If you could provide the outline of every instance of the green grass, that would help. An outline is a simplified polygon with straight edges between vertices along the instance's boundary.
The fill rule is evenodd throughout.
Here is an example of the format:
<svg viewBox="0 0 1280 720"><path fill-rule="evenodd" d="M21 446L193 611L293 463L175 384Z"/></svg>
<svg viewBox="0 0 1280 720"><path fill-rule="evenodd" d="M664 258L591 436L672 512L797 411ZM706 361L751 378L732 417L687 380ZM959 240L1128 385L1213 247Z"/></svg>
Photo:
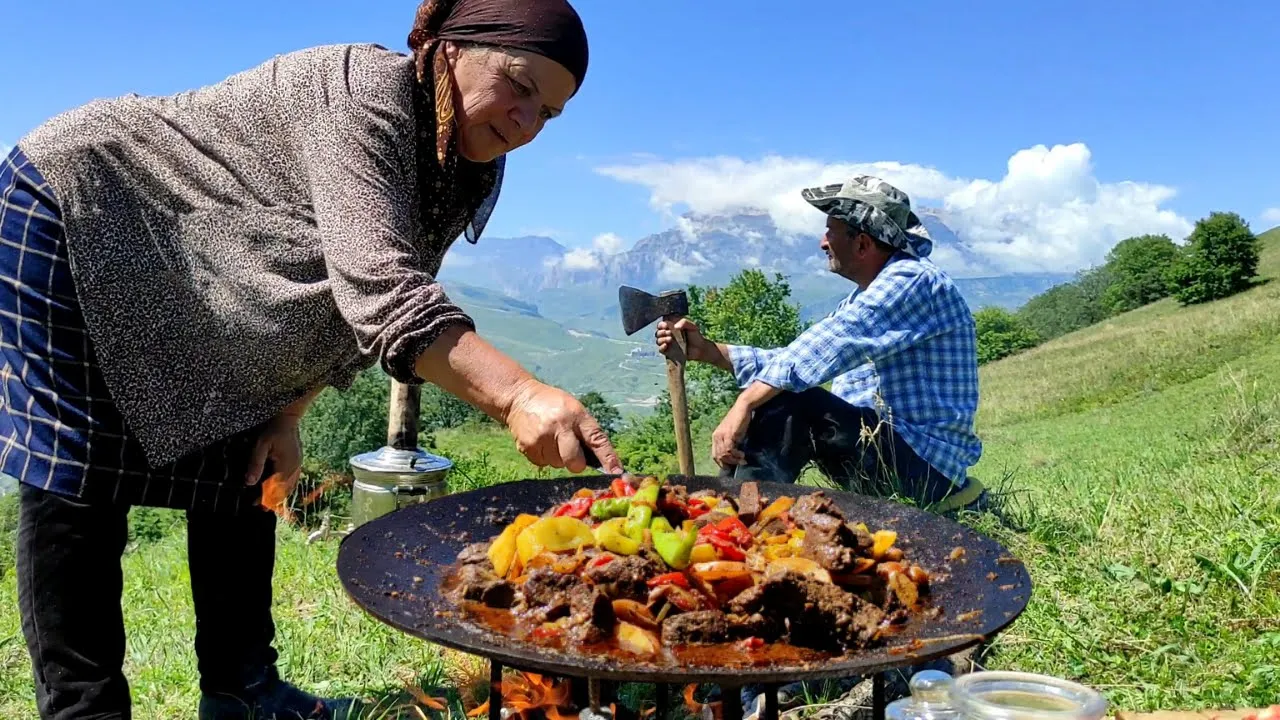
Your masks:
<svg viewBox="0 0 1280 720"><path fill-rule="evenodd" d="M1007 524L986 516L965 519L1004 543L1027 563L1036 587L1026 613L992 645L984 664L1074 678L1102 690L1118 709L1217 708L1265 705L1280 697L1280 440L1280 283L1267 283L1239 296L1199 308L1179 308L1167 300L983 368L979 430L986 447L975 474L1006 492ZM470 683L454 658L446 663L432 647L384 627L350 605L335 577L336 540L306 545L302 531L281 528L276 585L278 643L286 676L311 690L328 694L355 693L381 699L383 709L402 703L401 680L430 688ZM139 541L124 556L127 668L139 718L191 717L197 697L195 663L190 643L193 624L182 531L163 533L165 513L139 513ZM552 476L529 467L502 430L466 428L438 433L439 449L459 461L452 485L460 489L518 477ZM0 539L0 556L6 564L0 592L0 717L35 717L30 671L19 626L11 557ZM1280 232L1266 236L1263 276L1280 277ZM699 427L697 459L700 471L710 472L707 427Z"/></svg>

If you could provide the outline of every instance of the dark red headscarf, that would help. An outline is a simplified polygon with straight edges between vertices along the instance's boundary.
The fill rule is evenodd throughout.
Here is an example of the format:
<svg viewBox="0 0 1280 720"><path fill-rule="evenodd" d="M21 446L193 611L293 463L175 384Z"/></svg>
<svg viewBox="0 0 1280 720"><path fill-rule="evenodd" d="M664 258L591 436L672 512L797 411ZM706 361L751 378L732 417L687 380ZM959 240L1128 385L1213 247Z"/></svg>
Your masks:
<svg viewBox="0 0 1280 720"><path fill-rule="evenodd" d="M576 79L575 93L582 85L588 65L588 44L581 18L567 0L425 0L420 7L408 43L414 53L419 81L426 80L426 59L432 59L438 124L437 139L437 155L440 162L444 163L453 127L453 91L443 53L435 52L441 40L452 40L512 48L542 55L564 66Z"/></svg>

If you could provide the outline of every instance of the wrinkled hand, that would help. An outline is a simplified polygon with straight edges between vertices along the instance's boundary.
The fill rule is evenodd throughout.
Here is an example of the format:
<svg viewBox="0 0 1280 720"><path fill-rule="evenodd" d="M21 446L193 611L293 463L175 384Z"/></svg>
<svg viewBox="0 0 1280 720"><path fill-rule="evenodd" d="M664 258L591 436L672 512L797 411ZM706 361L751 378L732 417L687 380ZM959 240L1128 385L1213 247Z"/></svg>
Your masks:
<svg viewBox="0 0 1280 720"><path fill-rule="evenodd" d="M706 356L704 349L707 343L696 324L686 318L682 318L673 323L666 320L660 320L657 325L655 336L660 354L668 355L669 350L675 347L673 329L683 331L685 336L687 359L694 361L700 361Z"/></svg>
<svg viewBox="0 0 1280 720"><path fill-rule="evenodd" d="M714 461L721 467L742 464L746 458L739 448L740 444L745 437L751 417L750 409L736 402L722 420L714 432L712 453Z"/></svg>
<svg viewBox="0 0 1280 720"><path fill-rule="evenodd" d="M506 425L514 437L519 451L536 466L543 467L565 468L574 473L582 472L587 466L583 446L589 447L601 464L605 474L622 474L621 462L608 437L597 421L575 397L559 389L536 381L531 381L519 390L506 417Z"/></svg>
<svg viewBox="0 0 1280 720"><path fill-rule="evenodd" d="M263 481L262 504L269 509L279 511L297 484L301 472L302 450L299 429L300 417L290 414L281 414L268 423L259 436L251 457L244 484L251 486ZM268 459L272 464L272 474L266 478L262 478Z"/></svg>

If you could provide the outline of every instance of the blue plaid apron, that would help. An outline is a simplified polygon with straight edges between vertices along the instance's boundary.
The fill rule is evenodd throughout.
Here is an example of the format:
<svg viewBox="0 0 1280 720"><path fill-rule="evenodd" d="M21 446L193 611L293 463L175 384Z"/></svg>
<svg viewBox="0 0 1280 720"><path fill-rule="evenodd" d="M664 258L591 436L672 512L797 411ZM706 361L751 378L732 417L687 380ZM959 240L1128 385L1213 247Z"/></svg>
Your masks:
<svg viewBox="0 0 1280 720"><path fill-rule="evenodd" d="M112 399L95 358L71 274L60 209L51 187L18 147L0 162L0 382L0 471L24 483L86 501L233 513L258 504L261 484L246 488L243 478L258 429L233 436L164 467L150 468L139 441L131 434Z"/></svg>

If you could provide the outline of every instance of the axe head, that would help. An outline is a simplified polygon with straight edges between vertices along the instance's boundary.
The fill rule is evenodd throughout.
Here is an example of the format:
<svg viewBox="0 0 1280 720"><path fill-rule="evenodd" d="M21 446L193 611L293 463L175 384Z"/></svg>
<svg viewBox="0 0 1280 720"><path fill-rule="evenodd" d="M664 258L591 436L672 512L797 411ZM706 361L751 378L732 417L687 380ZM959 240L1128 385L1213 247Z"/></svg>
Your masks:
<svg viewBox="0 0 1280 720"><path fill-rule="evenodd" d="M683 316L688 314L687 293L683 290L670 291L655 295L627 286L622 286L619 290L619 301L624 331L628 336L665 316Z"/></svg>

